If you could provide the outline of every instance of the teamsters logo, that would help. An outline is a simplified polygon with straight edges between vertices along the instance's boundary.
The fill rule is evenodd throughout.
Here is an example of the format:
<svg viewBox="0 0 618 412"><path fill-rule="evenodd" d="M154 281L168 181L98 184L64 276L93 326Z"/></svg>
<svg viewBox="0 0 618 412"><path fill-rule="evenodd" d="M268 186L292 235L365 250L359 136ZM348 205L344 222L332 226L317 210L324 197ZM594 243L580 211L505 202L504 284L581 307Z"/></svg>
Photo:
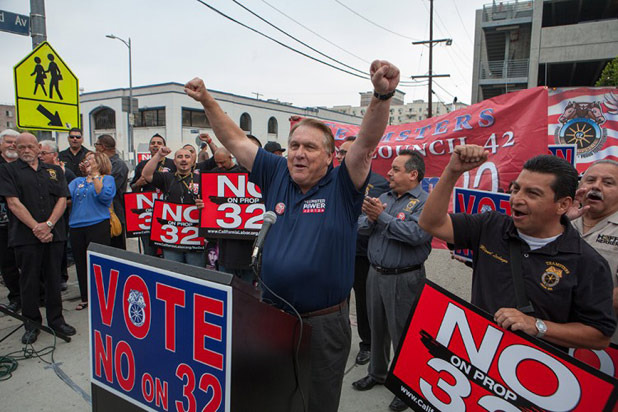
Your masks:
<svg viewBox="0 0 618 412"><path fill-rule="evenodd" d="M50 177L50 181L51 180L57 181L57 177L56 172L54 169L47 169L49 173Z"/></svg>
<svg viewBox="0 0 618 412"><path fill-rule="evenodd" d="M143 295L143 293L136 290L131 290L129 294L128 300L129 306L129 317L131 321L135 326L140 327L144 324L145 320L145 310L146 304Z"/></svg>
<svg viewBox="0 0 618 412"><path fill-rule="evenodd" d="M556 128L555 133L555 144L575 144L577 148L577 155L583 157L589 157L603 148L607 138L607 129L599 127L606 123L606 118L603 112L603 106L607 107L607 113L612 114L618 114L618 97L611 92L605 96L604 106L601 101L585 102L580 102L570 101L565 108L563 113L559 118L559 122L563 125Z"/></svg>
<svg viewBox="0 0 618 412"><path fill-rule="evenodd" d="M555 266L549 266L541 276L541 286L547 290L551 291L556 286L557 286L563 275L563 271Z"/></svg>
<svg viewBox="0 0 618 412"><path fill-rule="evenodd" d="M275 211L278 215L282 215L285 211L286 206L285 205L284 203L280 202L275 207Z"/></svg>

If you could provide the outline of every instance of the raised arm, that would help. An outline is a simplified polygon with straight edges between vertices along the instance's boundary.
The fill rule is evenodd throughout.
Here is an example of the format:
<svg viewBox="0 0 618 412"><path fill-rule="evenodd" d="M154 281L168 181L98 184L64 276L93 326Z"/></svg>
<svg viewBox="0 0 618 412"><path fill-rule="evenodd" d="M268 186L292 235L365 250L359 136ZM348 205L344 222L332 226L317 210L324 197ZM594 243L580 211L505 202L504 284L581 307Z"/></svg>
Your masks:
<svg viewBox="0 0 618 412"><path fill-rule="evenodd" d="M246 137L246 133L224 112L206 88L202 79L194 78L185 85L185 92L193 99L201 103L204 108L205 113L214 132L222 144L237 158L238 162L250 171L259 148Z"/></svg>
<svg viewBox="0 0 618 412"><path fill-rule="evenodd" d="M142 171L142 176L149 184L152 180L155 172L160 161L164 158L171 153L171 149L166 146L162 146L151 158L146 164Z"/></svg>
<svg viewBox="0 0 618 412"><path fill-rule="evenodd" d="M419 220L419 225L427 232L449 243L454 243L454 236L452 222L448 214L448 208L452 191L458 179L464 172L476 168L487 160L488 153L483 147L475 145L456 146L450 160L443 172L437 184L431 192L425 204Z"/></svg>
<svg viewBox="0 0 618 412"><path fill-rule="evenodd" d="M373 96L368 107L355 142L346 156L345 163L351 178L355 186L360 189L368 176L371 165L371 158L385 130L388 121L391 98L383 100ZM376 93L383 96L394 92L399 82L400 74L397 67L386 61L375 60L371 65L370 70L371 79Z"/></svg>

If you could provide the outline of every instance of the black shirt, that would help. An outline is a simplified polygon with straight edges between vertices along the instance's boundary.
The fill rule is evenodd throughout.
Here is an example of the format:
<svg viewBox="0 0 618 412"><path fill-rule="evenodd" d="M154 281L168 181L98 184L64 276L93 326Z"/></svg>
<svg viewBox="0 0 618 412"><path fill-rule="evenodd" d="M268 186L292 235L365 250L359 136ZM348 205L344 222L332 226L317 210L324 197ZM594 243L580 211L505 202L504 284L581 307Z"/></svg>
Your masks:
<svg viewBox="0 0 618 412"><path fill-rule="evenodd" d="M8 207L6 203L4 196L0 196L0 228L4 229L5 231L8 226ZM2 165L8 163L0 154L0 174L5 173L3 170Z"/></svg>
<svg viewBox="0 0 618 412"><path fill-rule="evenodd" d="M598 329L606 336L612 336L617 324L612 304L613 285L609 268L606 261L582 239L564 215L561 222L565 229L559 237L545 246L532 251L526 242L521 240L511 218L496 212L469 215L460 213L451 215L456 249L467 248L474 251L472 291L471 303L493 315L501 307L517 308L511 271L509 247L509 239L514 238L521 242L522 266L525 290L535 309L533 316L559 323L579 322Z"/></svg>
<svg viewBox="0 0 618 412"><path fill-rule="evenodd" d="M201 171L199 172L211 171L216 168L217 168L217 165L215 161L214 156L213 156L208 159L204 161L197 163L195 169Z"/></svg>
<svg viewBox="0 0 618 412"><path fill-rule="evenodd" d="M79 168L79 164L84 160L85 155L90 151L83 146L81 146L80 149L76 155L73 154L69 148L59 152L58 156L61 161L65 162L65 167L69 169L77 176L83 176Z"/></svg>
<svg viewBox="0 0 618 412"><path fill-rule="evenodd" d="M181 176L176 172L172 173L164 172L155 172L151 183L155 188L160 190L164 195L164 200L171 202L183 204L195 204L195 199L199 197L200 193L200 176L199 171L195 170L185 176Z"/></svg>
<svg viewBox="0 0 618 412"><path fill-rule="evenodd" d="M176 171L176 167L172 159L165 158L160 161L157 167L156 172L172 172L172 173ZM149 160L144 160L139 162L135 169L134 173L134 177L130 183L131 187L142 175L143 169ZM152 183L148 183L133 191L140 192L152 192L156 189Z"/></svg>
<svg viewBox="0 0 618 412"><path fill-rule="evenodd" d="M369 181L365 190L365 196L375 197L376 198L391 189L388 182L385 178L378 174L370 170ZM365 235L358 234L357 238L356 247L356 256L367 256L367 252L369 236Z"/></svg>
<svg viewBox="0 0 618 412"><path fill-rule="evenodd" d="M57 202L60 198L68 196L68 187L62 169L58 166L39 162L37 170L35 170L23 160L19 159L14 162L2 165L0 175L0 195L7 197L17 197L37 222L47 222ZM32 244L39 244L40 242L33 233L31 229L9 212L9 246L13 247ZM66 229L62 214L52 230L53 242L66 241Z"/></svg>

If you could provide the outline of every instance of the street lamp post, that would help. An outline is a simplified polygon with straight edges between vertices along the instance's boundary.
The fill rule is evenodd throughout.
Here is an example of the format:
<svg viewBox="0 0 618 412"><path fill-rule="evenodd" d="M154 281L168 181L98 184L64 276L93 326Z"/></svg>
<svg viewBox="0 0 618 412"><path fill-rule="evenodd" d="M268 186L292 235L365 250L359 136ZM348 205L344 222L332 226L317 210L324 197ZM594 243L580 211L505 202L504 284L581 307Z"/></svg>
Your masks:
<svg viewBox="0 0 618 412"><path fill-rule="evenodd" d="M112 39L116 39L120 41L125 44L128 48L129 54L129 102L128 125L128 145L129 153L134 153L133 128L133 124L132 89L132 64L131 41L130 36L127 41L112 34L109 35L106 35L106 37ZM129 159L132 161L134 159Z"/></svg>

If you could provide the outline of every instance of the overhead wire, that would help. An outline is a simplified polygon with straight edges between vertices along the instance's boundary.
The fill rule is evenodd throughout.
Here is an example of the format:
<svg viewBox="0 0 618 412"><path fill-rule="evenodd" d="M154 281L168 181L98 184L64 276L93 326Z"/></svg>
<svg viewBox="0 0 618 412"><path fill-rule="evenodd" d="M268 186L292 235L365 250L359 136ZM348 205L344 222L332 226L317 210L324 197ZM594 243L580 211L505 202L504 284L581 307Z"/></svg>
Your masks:
<svg viewBox="0 0 618 412"><path fill-rule="evenodd" d="M385 27L380 25L369 19L365 17L348 6L343 3L339 0L333 0L337 3L359 17L373 25L382 29L390 33L406 39L415 41L418 40L418 39L407 36L393 31Z"/></svg>
<svg viewBox="0 0 618 412"><path fill-rule="evenodd" d="M263 33L258 30L243 23L229 16L212 6L206 3L202 0L196 0L196 1L220 15L233 22L282 46L296 53L315 61L339 71L346 73L359 78L365 79L369 79L368 75L363 76L336 66L294 48L274 38Z"/></svg>
<svg viewBox="0 0 618 412"><path fill-rule="evenodd" d="M316 49L304 42L298 39L270 22L236 0L231 1L251 14L275 29L281 33L294 40L306 47L322 56L327 58L347 68L361 73L362 74L367 75L367 72L348 65Z"/></svg>
<svg viewBox="0 0 618 412"><path fill-rule="evenodd" d="M264 3L276 11L294 22L316 36L344 52L368 64L372 63L371 62L355 54L336 44L303 24L285 13L274 6L265 0L260 0Z"/></svg>
<svg viewBox="0 0 618 412"><path fill-rule="evenodd" d="M474 42L468 31L459 11L457 6L457 2L456 0L452 0L454 6L457 14L462 25L462 27L471 44L474 44Z"/></svg>

